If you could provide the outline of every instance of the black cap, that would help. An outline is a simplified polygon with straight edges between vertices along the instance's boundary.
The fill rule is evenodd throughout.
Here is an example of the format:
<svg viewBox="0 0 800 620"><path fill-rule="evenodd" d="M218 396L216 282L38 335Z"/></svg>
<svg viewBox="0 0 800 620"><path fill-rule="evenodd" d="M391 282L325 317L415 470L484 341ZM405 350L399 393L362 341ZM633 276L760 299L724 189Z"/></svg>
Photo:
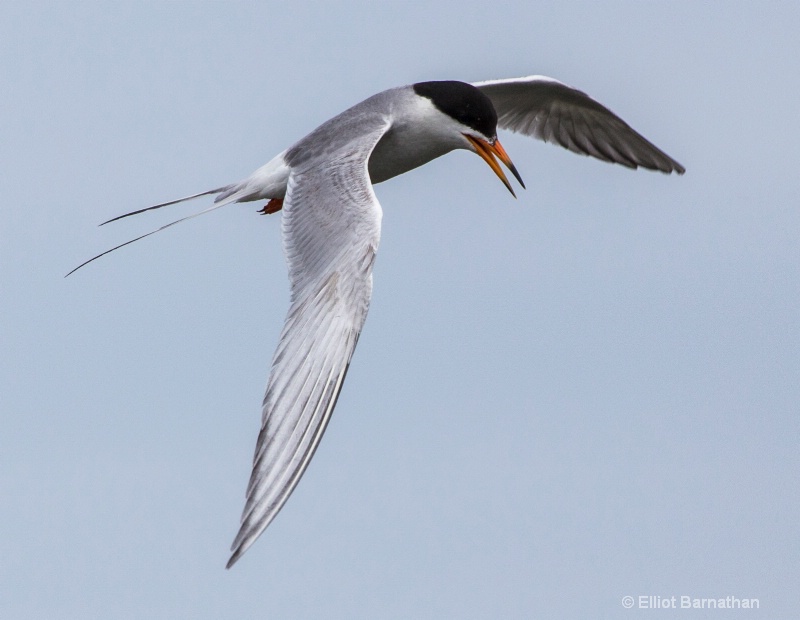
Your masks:
<svg viewBox="0 0 800 620"><path fill-rule="evenodd" d="M413 88L417 95L430 99L436 108L466 126L470 127L490 139L496 138L497 120L497 114L490 99L477 88L467 83L456 81L430 81L413 84Z"/></svg>

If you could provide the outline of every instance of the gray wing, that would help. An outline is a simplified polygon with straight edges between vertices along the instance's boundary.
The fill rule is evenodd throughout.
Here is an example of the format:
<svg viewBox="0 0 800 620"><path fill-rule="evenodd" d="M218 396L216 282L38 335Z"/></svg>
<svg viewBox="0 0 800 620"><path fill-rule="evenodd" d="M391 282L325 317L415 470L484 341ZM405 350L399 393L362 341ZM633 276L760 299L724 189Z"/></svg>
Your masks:
<svg viewBox="0 0 800 620"><path fill-rule="evenodd" d="M263 405L262 427L257 441L252 471L240 528L231 548L233 552L227 566L231 567L271 522L291 494L308 465L322 436L332 413L368 310L372 287L372 269L380 237L381 208L372 189L367 170L368 156L388 126L381 118L362 124L358 135L316 158L307 156L315 144L306 145L301 164L292 168L283 205L282 231L291 287L291 303L274 357Z"/></svg>
<svg viewBox="0 0 800 620"><path fill-rule="evenodd" d="M676 172L683 175L685 168L638 133L611 111L584 93L553 79L542 76L531 76L522 78L486 81L472 84L490 98L498 114L499 127L563 146L573 152L592 156L604 161L618 163L631 168L642 167L667 173Z"/></svg>

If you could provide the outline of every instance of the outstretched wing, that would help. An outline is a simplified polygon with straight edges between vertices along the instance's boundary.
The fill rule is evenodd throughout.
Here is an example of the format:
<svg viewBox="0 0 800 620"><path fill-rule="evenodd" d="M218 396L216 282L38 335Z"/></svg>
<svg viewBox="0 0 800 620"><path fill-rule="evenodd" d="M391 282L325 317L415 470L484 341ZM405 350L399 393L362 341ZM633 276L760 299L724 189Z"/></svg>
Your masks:
<svg viewBox="0 0 800 620"><path fill-rule="evenodd" d="M275 517L303 475L328 424L368 310L372 287L372 269L380 237L381 208L372 189L367 168L368 157L388 126L382 118L362 121L353 139L343 140L331 153L329 144L298 144L293 166L291 151L286 155L291 171L283 207L282 230L291 286L291 304L273 360L263 407L263 415L240 529L231 547L233 553L227 566L231 567ZM313 156L314 149L325 146L318 157Z"/></svg>
<svg viewBox="0 0 800 620"><path fill-rule="evenodd" d="M522 78L486 81L472 84L490 98L497 112L499 127L560 145L576 153L593 156L604 161L618 163L631 168L643 167L668 173L684 174L685 168L642 136L607 108L581 91L545 76L531 76Z"/></svg>

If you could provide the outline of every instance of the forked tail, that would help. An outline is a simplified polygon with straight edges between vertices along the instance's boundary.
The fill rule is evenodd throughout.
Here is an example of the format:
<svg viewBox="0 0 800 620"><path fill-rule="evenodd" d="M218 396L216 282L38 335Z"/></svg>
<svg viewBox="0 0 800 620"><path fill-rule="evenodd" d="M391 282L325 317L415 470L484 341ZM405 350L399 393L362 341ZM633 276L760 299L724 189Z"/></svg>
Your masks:
<svg viewBox="0 0 800 620"><path fill-rule="evenodd" d="M65 275L67 277L76 271L97 259L116 250L184 221L209 212L226 205L237 201L243 197L242 192L236 191L238 183L199 193L134 211L115 217L100 224L101 226L130 216L191 200L197 198L208 195L219 194L215 200L212 206L198 212L171 222L145 234L121 244L101 253L82 263Z"/></svg>

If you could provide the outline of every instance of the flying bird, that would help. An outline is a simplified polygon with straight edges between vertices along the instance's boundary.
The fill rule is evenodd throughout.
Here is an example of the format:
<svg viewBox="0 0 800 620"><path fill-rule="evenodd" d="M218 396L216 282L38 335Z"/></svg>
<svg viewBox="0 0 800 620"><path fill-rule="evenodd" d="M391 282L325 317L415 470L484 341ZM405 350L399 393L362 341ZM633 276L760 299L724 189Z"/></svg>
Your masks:
<svg viewBox="0 0 800 620"><path fill-rule="evenodd" d="M275 518L304 473L330 420L371 302L373 266L380 241L382 211L372 186L409 171L456 149L472 151L483 159L513 195L515 191L498 162L502 162L524 189L524 182L497 138L498 127L557 144L574 152L635 169L641 167L666 173L684 174L684 167L644 138L610 110L581 91L542 75L472 83L453 81L422 82L383 91L331 118L242 181L122 215L105 223L203 196L216 195L212 207L171 223L92 258L73 271L114 250L197 215L234 203L267 200L260 213L282 212L282 237L290 281L290 305L272 362L243 514L227 567L231 567Z"/></svg>

